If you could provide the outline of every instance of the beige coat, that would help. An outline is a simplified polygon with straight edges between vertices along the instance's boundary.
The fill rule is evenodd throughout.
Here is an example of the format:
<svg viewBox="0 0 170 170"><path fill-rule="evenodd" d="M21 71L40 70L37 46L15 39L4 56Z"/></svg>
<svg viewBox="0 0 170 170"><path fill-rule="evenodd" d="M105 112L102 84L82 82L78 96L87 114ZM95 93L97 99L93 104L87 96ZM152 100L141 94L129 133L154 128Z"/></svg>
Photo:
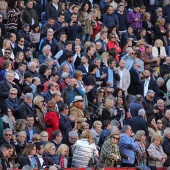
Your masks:
<svg viewBox="0 0 170 170"><path fill-rule="evenodd" d="M80 126L83 121L84 123L84 115L83 110L81 110L75 107L72 107L70 110L70 114L75 116L76 118L77 124L77 128L80 129Z"/></svg>

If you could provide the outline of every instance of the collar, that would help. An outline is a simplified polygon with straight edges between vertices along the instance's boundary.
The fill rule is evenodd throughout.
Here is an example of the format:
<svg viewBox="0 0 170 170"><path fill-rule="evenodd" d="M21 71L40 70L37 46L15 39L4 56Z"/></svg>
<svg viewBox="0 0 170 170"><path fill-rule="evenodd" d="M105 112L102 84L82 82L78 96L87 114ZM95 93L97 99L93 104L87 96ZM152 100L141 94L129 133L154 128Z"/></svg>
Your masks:
<svg viewBox="0 0 170 170"><path fill-rule="evenodd" d="M52 4L53 6L57 8L58 8L58 3L57 5L53 3Z"/></svg>
<svg viewBox="0 0 170 170"><path fill-rule="evenodd" d="M24 47L25 46L20 46L18 43L18 45L22 50Z"/></svg>

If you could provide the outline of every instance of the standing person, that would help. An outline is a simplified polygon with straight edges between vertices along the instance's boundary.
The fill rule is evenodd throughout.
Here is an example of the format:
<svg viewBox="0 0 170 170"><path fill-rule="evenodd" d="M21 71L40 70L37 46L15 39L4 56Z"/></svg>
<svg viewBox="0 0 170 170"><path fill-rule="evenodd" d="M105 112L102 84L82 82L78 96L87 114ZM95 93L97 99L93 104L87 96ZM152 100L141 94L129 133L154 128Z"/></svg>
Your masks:
<svg viewBox="0 0 170 170"><path fill-rule="evenodd" d="M55 104L54 102L50 100L47 105L47 112L44 119L46 126L46 131L48 132L49 136L49 140L51 140L52 136L52 132L55 130L59 130L59 116L55 111Z"/></svg>
<svg viewBox="0 0 170 170"><path fill-rule="evenodd" d="M135 165L135 152L140 150L139 146L135 143L133 138L131 136L130 138L132 131L131 126L127 125L124 125L123 130L122 128L123 134L122 133L121 138L119 142L120 148L121 148L123 153L127 155L130 159L127 159L129 160L123 158L122 161L122 167L134 167Z"/></svg>

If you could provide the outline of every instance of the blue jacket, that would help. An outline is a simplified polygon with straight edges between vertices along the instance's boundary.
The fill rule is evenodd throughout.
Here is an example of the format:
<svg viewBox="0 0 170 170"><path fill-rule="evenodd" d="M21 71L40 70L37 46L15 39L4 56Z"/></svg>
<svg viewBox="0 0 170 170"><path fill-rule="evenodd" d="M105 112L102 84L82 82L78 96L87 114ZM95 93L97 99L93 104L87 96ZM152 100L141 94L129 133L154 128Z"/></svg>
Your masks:
<svg viewBox="0 0 170 170"><path fill-rule="evenodd" d="M49 90L43 94L45 101L47 102L52 99L52 95L50 91Z"/></svg>
<svg viewBox="0 0 170 170"><path fill-rule="evenodd" d="M111 28L111 26L116 25L119 29L119 21L117 15L113 14L109 15L111 14L104 14L103 17L103 24L107 26L109 28Z"/></svg>
<svg viewBox="0 0 170 170"><path fill-rule="evenodd" d="M106 138L109 134L109 130L107 129L105 129L101 132L99 141L98 146L101 147L102 147L103 144Z"/></svg>
<svg viewBox="0 0 170 170"><path fill-rule="evenodd" d="M72 64L68 63L68 60L65 60L61 65L62 67L63 64L67 64L68 65L70 69L69 70L70 77L73 78L74 76L75 69L74 64L75 63L70 63Z"/></svg>
<svg viewBox="0 0 170 170"><path fill-rule="evenodd" d="M140 103L135 101L136 102L133 102L129 104L130 112L132 117L138 116L138 111L141 109L143 109L142 103L141 105Z"/></svg>
<svg viewBox="0 0 170 170"><path fill-rule="evenodd" d="M44 54L40 54L38 57L39 62L40 64L44 63L46 58L48 57L44 56Z"/></svg>
<svg viewBox="0 0 170 170"><path fill-rule="evenodd" d="M138 145L136 145L138 144L134 142L133 138L129 136L124 133L121 135L121 137L119 143L121 149L123 153L129 157L131 159L129 160L123 158L122 161L123 163L134 164L135 160L135 152L139 151L140 149Z"/></svg>
<svg viewBox="0 0 170 170"><path fill-rule="evenodd" d="M99 5L101 10L103 10L106 5L110 5L110 2L106 2L106 0L100 0Z"/></svg>

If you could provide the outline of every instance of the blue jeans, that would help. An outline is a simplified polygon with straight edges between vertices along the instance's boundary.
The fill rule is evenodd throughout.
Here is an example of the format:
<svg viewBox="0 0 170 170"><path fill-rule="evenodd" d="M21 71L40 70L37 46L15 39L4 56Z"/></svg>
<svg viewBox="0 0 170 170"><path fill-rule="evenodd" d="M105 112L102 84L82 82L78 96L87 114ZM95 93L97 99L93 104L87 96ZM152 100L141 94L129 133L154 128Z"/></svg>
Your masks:
<svg viewBox="0 0 170 170"><path fill-rule="evenodd" d="M40 3L41 13L45 11L46 3L47 5L47 0L39 0Z"/></svg>
<svg viewBox="0 0 170 170"><path fill-rule="evenodd" d="M82 44L83 46L86 41L90 41L90 35L88 34L82 34Z"/></svg>

